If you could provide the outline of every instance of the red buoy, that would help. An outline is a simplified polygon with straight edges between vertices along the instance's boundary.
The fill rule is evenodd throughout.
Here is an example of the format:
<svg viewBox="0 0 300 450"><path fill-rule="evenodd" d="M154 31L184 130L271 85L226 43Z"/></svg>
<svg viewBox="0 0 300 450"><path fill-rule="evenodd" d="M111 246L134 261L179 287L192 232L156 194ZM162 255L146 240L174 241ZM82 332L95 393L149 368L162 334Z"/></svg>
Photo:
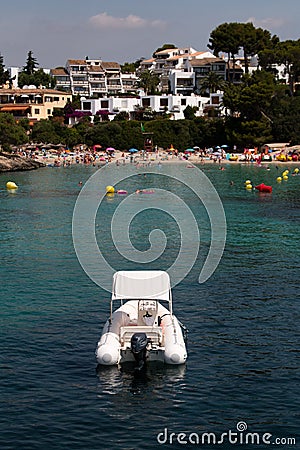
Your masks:
<svg viewBox="0 0 300 450"><path fill-rule="evenodd" d="M259 185L255 186L255 190L256 188L259 192L263 192L270 193L272 192L272 186L264 185L266 184L262 183Z"/></svg>

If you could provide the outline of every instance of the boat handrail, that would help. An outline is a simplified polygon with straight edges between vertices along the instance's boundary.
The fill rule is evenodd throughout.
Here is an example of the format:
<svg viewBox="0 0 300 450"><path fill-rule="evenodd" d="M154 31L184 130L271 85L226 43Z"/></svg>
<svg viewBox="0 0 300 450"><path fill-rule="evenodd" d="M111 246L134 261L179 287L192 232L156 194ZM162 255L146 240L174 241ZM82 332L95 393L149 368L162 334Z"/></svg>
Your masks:
<svg viewBox="0 0 300 450"><path fill-rule="evenodd" d="M120 303L120 306L130 301L135 301L139 302L141 300L155 301L158 303L167 303L169 306L169 312L171 317L173 317L172 297L171 292L170 292L168 300L151 298L144 299L138 298L119 298L117 299L111 298L110 303L110 320L112 320L113 308L113 303L117 301Z"/></svg>

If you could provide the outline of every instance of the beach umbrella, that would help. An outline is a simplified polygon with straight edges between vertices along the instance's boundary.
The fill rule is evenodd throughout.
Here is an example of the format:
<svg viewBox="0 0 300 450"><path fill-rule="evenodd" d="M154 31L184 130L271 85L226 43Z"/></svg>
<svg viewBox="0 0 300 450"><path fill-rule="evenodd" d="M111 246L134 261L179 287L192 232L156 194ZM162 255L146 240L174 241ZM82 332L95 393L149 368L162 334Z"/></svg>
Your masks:
<svg viewBox="0 0 300 450"><path fill-rule="evenodd" d="M229 147L227 146L229 145L222 145L221 148L225 148L224 149Z"/></svg>
<svg viewBox="0 0 300 450"><path fill-rule="evenodd" d="M138 152L138 149L134 148L130 148L128 151L131 153L135 153Z"/></svg>
<svg viewBox="0 0 300 450"><path fill-rule="evenodd" d="M107 149L106 147L106 151L110 152L114 152L115 150L116 149L112 147L108 147Z"/></svg>
<svg viewBox="0 0 300 450"><path fill-rule="evenodd" d="M200 147L198 146L194 146L193 149L196 150L200 150Z"/></svg>
<svg viewBox="0 0 300 450"><path fill-rule="evenodd" d="M185 153L191 153L195 151L193 148L189 148L185 150Z"/></svg>

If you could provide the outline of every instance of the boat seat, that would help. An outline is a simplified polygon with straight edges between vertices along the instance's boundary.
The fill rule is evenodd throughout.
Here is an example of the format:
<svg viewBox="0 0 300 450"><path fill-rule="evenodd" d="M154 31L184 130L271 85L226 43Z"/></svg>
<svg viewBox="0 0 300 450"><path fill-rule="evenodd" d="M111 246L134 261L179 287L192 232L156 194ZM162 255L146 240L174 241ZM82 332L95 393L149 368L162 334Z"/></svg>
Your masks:
<svg viewBox="0 0 300 450"><path fill-rule="evenodd" d="M146 333L147 337L151 340L151 344L160 346L162 343L163 337L162 333L162 329L160 327L142 326L124 326L120 328L120 337L121 345L123 346L130 347L132 335L136 333Z"/></svg>

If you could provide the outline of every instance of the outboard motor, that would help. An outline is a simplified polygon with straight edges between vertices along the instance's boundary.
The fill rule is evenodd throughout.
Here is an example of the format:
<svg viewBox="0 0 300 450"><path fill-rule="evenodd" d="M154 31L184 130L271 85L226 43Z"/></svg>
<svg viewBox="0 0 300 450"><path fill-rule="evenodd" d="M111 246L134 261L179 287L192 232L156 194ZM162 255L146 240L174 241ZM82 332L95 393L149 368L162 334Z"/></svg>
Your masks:
<svg viewBox="0 0 300 450"><path fill-rule="evenodd" d="M131 340L131 350L137 363L138 363L137 370L141 370L144 366L146 361L147 345L149 341L147 337L146 333L140 332L132 335Z"/></svg>

